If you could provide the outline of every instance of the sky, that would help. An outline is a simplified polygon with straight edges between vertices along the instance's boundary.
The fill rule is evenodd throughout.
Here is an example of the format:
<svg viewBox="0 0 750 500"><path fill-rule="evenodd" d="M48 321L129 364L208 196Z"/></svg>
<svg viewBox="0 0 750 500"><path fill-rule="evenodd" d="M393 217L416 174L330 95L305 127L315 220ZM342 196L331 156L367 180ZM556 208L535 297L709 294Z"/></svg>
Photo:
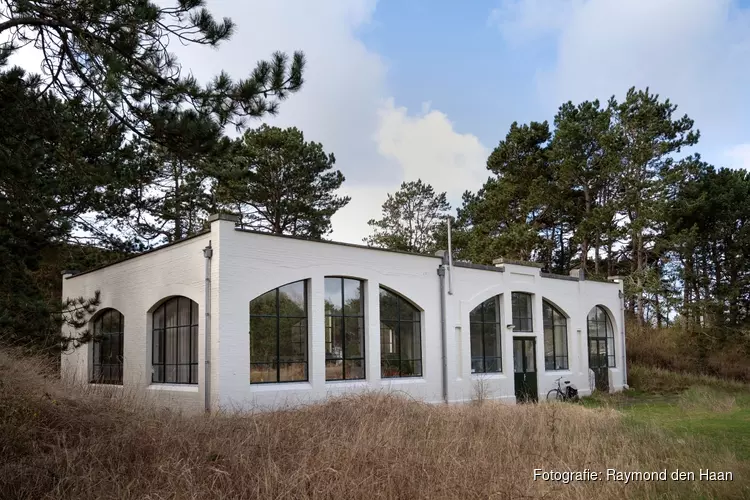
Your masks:
<svg viewBox="0 0 750 500"><path fill-rule="evenodd" d="M647 88L678 105L678 115L689 114L702 137L694 151L716 166L750 169L750 0L315 0L282 0L266 1L208 0L208 7L215 15L231 17L238 27L234 37L217 48L172 46L184 68L204 82L223 69L238 79L249 75L258 60L267 58L274 51L304 50L307 60L304 88L282 104L279 115L255 123L300 128L307 139L322 143L326 151L336 154L336 167L347 177L341 191L353 200L333 217L333 240L358 243L371 232L367 220L380 217L382 202L405 181L421 179L447 195L454 208L459 206L463 191L479 189L488 176L485 160L514 122L551 121L561 103L623 96L630 87Z"/></svg>

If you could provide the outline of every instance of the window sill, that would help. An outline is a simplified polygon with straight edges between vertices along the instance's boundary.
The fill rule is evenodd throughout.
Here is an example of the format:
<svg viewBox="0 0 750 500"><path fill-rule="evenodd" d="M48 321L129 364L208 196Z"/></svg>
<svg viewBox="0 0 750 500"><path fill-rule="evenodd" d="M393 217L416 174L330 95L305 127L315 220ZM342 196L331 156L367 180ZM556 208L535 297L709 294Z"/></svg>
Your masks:
<svg viewBox="0 0 750 500"><path fill-rule="evenodd" d="M271 392L305 390L311 390L313 385L309 382L267 382L269 383L249 384L249 385L252 392Z"/></svg>
<svg viewBox="0 0 750 500"><path fill-rule="evenodd" d="M562 376L569 375L573 375L572 371L568 369L555 370L549 369L545 369L544 373L549 373L547 374Z"/></svg>
<svg viewBox="0 0 750 500"><path fill-rule="evenodd" d="M326 381L326 386L330 388L358 388L365 387L369 386L369 382L365 379L358 379L354 380L334 380Z"/></svg>
<svg viewBox="0 0 750 500"><path fill-rule="evenodd" d="M123 388L123 384L122 383L118 384L98 383L94 382L90 382L88 385L91 387L95 387L99 388L100 387L105 388L103 387L119 388Z"/></svg>
<svg viewBox="0 0 750 500"><path fill-rule="evenodd" d="M503 380L509 378L504 373L500 372L494 372L490 373L472 373L471 376L472 380Z"/></svg>
<svg viewBox="0 0 750 500"><path fill-rule="evenodd" d="M382 378L380 382L385 383L398 385L419 384L423 384L427 381L422 377L390 377L388 378Z"/></svg>
<svg viewBox="0 0 750 500"><path fill-rule="evenodd" d="M196 384L168 384L152 383L147 390L162 391L182 392L199 393L199 386Z"/></svg>

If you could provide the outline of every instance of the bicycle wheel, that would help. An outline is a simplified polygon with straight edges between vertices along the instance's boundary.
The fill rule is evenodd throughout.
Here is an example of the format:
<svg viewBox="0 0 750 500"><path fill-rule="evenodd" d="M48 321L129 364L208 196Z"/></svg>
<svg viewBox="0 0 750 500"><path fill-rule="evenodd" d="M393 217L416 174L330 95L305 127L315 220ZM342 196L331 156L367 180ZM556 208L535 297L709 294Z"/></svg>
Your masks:
<svg viewBox="0 0 750 500"><path fill-rule="evenodd" d="M547 394L547 398L546 396L547 401L563 401L564 397L562 393L557 389L551 389Z"/></svg>

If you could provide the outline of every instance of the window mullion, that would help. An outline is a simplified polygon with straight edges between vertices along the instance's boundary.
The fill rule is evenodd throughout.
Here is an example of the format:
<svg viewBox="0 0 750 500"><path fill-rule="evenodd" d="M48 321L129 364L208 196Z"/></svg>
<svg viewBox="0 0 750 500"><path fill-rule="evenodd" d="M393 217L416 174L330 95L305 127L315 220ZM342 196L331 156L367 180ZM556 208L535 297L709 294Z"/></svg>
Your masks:
<svg viewBox="0 0 750 500"><path fill-rule="evenodd" d="M398 376L401 377L403 376L402 370L403 362L403 349L401 331L401 302L402 300L399 296L397 299L397 306L396 339L398 347Z"/></svg>
<svg viewBox="0 0 750 500"><path fill-rule="evenodd" d="M175 357L175 382L179 384L179 372L181 365L180 352L179 348L180 344L180 299L171 299L176 300L177 304L176 311L176 323L175 334L174 336L176 340Z"/></svg>
<svg viewBox="0 0 750 500"><path fill-rule="evenodd" d="M341 304L342 306L341 311L342 317L341 315L342 355L342 379L346 381L346 324L345 299L344 286L345 288L344 278L341 278Z"/></svg>
<svg viewBox="0 0 750 500"><path fill-rule="evenodd" d="M278 288L276 291L276 354L277 376L276 382L280 382L280 319L281 315L280 306L280 291Z"/></svg>

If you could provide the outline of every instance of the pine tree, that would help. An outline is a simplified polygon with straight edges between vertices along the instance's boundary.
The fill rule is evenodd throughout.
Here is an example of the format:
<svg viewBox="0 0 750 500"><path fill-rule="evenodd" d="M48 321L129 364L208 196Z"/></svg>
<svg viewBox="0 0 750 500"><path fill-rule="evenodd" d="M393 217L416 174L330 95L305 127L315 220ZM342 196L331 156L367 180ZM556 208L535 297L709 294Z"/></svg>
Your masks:
<svg viewBox="0 0 750 500"><path fill-rule="evenodd" d="M598 101L586 101L576 106L569 102L562 105L555 117L554 137L550 145L551 156L554 167L555 203L568 216L569 226L574 234L574 239L580 246L580 266L585 275L588 267L588 257L593 246L594 254L594 274L600 274L600 248L602 244L602 234L612 222L616 209L613 199L606 197L605 192L616 180L616 161L610 137L610 111L601 108Z"/></svg>
<svg viewBox="0 0 750 500"><path fill-rule="evenodd" d="M487 169L494 174L475 195L468 194L464 196L464 203L457 214L460 226L470 233L465 256L477 262L488 263L500 256L524 260L542 260L548 262L552 261L551 235L554 207L550 205L553 175L549 159L548 143L551 138L548 122L533 122L528 125L512 124L509 132L490 155L487 162ZM548 238L542 236L546 231Z"/></svg>
<svg viewBox="0 0 750 500"><path fill-rule="evenodd" d="M345 179L340 171L334 170L335 158L333 154L326 154L321 143L304 141L304 134L296 128L283 129L264 125L257 129L248 130L235 148L234 161L218 173L217 202L240 216L240 227L278 234L296 235L319 239L331 232L331 217L350 201L349 197L336 195L335 191L340 188Z"/></svg>
<svg viewBox="0 0 750 500"><path fill-rule="evenodd" d="M672 119L677 107L668 100L661 101L658 95L649 93L648 88L641 92L631 88L620 105L612 97L610 104L615 120L614 126L619 142L619 152L622 183L622 208L627 216L626 227L630 234L631 256L632 295L633 299L631 309L641 325L644 321L644 285L649 263L646 249L652 244L649 231L660 216L659 208L659 197L664 188L664 178L675 163L674 154L679 153L683 147L694 145L698 141L699 132L693 130L693 121L686 115L677 119Z"/></svg>
<svg viewBox="0 0 750 500"><path fill-rule="evenodd" d="M382 206L382 218L378 220L372 219L368 223L373 229L373 234L363 240L367 245L396 250L423 253L435 252L437 233L445 223L450 206L446 198L446 193L435 193L434 188L418 179L417 181L403 182L398 190L392 196L390 192Z"/></svg>
<svg viewBox="0 0 750 500"><path fill-rule="evenodd" d="M68 240L72 230L79 227L82 215L103 205L105 187L123 179L118 175L121 158L128 154L123 125L110 122L107 111L88 106L79 99L64 101L50 94L40 94L41 84L37 78L27 76L23 70L17 68L0 73L0 205L0 338L49 346L59 341L59 304L51 304L33 277L40 267L43 250Z"/></svg>
<svg viewBox="0 0 750 500"><path fill-rule="evenodd" d="M178 0L169 6L142 0L94 0L82 2L30 0L19 2L6 0L0 10L0 38L7 40L0 49L6 57L25 45L32 44L43 57L41 93L49 89L65 99L79 98L85 102L104 106L114 119L126 125L132 133L163 141L162 126L170 118L161 114L164 109L191 108L204 115L211 115L219 125L233 124L242 127L247 118L277 113L279 102L300 89L303 82L304 55L297 51L291 60L283 53L274 53L270 61L260 61L247 79L235 81L225 73L218 74L208 85L202 85L191 75L185 75L178 61L168 49L170 43L216 46L230 38L237 26L229 19L216 20L206 8L204 0Z"/></svg>

